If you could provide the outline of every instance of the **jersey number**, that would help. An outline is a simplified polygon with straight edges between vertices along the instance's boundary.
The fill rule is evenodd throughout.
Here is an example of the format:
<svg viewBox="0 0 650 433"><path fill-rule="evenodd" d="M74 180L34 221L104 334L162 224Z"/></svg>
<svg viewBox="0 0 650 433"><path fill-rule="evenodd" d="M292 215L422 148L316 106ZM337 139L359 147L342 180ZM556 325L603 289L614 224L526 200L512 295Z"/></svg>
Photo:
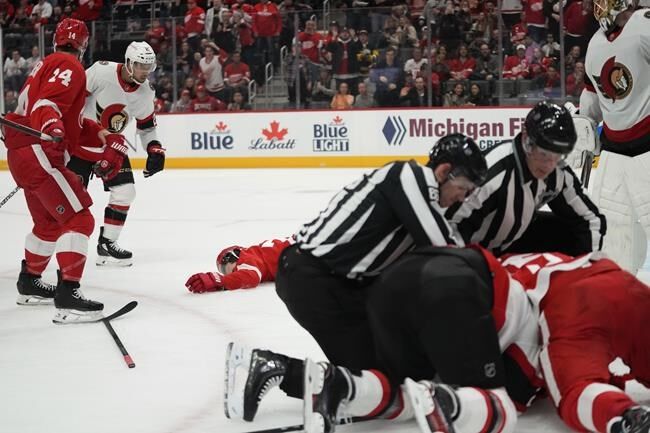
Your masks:
<svg viewBox="0 0 650 433"><path fill-rule="evenodd" d="M69 68L61 72L59 68L58 68L53 71L53 75L52 76L48 81L49 82L55 82L57 78L61 80L61 82L64 86L68 87L71 81L72 76L72 72Z"/></svg>

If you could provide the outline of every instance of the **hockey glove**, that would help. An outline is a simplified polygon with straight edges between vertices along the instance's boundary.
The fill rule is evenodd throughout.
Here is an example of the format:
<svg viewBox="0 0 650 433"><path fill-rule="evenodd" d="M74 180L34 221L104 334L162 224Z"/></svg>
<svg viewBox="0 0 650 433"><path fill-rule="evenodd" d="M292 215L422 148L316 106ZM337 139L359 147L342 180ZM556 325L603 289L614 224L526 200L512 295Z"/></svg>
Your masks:
<svg viewBox="0 0 650 433"><path fill-rule="evenodd" d="M194 293L198 293L211 292L225 290L221 278L222 278L221 274L209 272L207 273L198 273L191 276L185 284L188 290Z"/></svg>
<svg viewBox="0 0 650 433"><path fill-rule="evenodd" d="M63 164L63 162L65 147L62 142L65 134L65 131L63 123L59 118L54 117L45 121L41 130L41 132L50 136L53 140L45 140L41 139L41 146L51 163L56 164Z"/></svg>
<svg viewBox="0 0 650 433"><path fill-rule="evenodd" d="M95 174L105 180L109 180L115 177L119 172L122 166L123 161L128 149L125 143L124 137L120 134L113 134L115 133L105 135L106 145L103 154L100 160L94 165L93 169Z"/></svg>
<svg viewBox="0 0 650 433"><path fill-rule="evenodd" d="M145 178L149 177L160 171L164 170L165 156L165 148L164 150L158 141L153 141L148 144L147 149L148 156L146 162L146 167L143 173Z"/></svg>

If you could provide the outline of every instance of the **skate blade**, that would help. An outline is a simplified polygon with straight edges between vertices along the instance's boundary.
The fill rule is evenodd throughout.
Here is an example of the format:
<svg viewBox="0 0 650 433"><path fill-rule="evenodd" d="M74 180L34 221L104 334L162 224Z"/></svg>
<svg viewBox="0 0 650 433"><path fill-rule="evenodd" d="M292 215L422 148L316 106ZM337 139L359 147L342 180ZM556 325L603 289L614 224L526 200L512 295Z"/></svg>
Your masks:
<svg viewBox="0 0 650 433"><path fill-rule="evenodd" d="M323 433L325 429L325 424L323 416L313 410L313 396L322 393L324 382L324 372L321 366L308 358L305 359L303 409L303 421L305 433Z"/></svg>
<svg viewBox="0 0 650 433"><path fill-rule="evenodd" d="M250 363L251 350L242 345L234 342L230 342L227 347L224 384L224 412L226 417L232 419L239 418L243 418L244 394L243 396L247 375L243 380L239 376L240 386L237 388L237 379L238 381L237 369L241 367L249 369Z"/></svg>
<svg viewBox="0 0 650 433"><path fill-rule="evenodd" d="M57 309L54 318L52 319L53 323L58 324L70 324L90 322L94 322L99 320L103 318L103 314L102 310L94 311L82 311L71 309Z"/></svg>
<svg viewBox="0 0 650 433"><path fill-rule="evenodd" d="M448 424L444 416L434 400L430 390L425 386L412 380L413 379L407 378L404 383L408 397L413 408L416 421L422 433L453 433L454 429L452 425Z"/></svg>
<svg viewBox="0 0 650 433"><path fill-rule="evenodd" d="M98 256L96 262L96 266L119 267L127 267L132 266L133 263L131 258L127 259L117 259L113 257L108 256Z"/></svg>
<svg viewBox="0 0 650 433"><path fill-rule="evenodd" d="M32 295L25 295L19 294L17 297L16 302L18 305L29 306L48 305L52 305L54 301L53 298L48 298Z"/></svg>

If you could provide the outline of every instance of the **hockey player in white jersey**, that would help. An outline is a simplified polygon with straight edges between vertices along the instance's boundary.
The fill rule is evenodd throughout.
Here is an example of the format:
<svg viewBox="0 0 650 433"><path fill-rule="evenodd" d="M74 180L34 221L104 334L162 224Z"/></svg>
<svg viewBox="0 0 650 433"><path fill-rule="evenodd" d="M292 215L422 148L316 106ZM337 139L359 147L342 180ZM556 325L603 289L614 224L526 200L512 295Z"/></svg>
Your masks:
<svg viewBox="0 0 650 433"><path fill-rule="evenodd" d="M156 66L156 56L150 45L145 42L132 42L125 51L125 64L103 61L96 62L86 70L87 80L87 97L84 111L86 116L94 118L105 128L114 133L122 133L131 119L135 118L137 132L143 147L148 154L144 174L146 178L164 169L165 152L157 136L154 109L155 93L147 78ZM109 181L104 181L104 189L110 192L109 200L104 212L104 224L101 228L97 249L98 254L97 265L131 266L133 253L120 247L117 242L127 217L130 206L135 197L134 179L129 158L125 156L122 167L118 175ZM72 156L68 167L83 178L84 184L88 184L92 170L91 158L84 157L83 152L90 149L83 149L79 153Z"/></svg>
<svg viewBox="0 0 650 433"><path fill-rule="evenodd" d="M586 72L593 85L588 85L582 93L580 101L580 112L598 122L603 121L602 148L597 166L593 172L593 200L607 218L608 233L604 240L604 250L624 268L635 273L645 260L647 241L646 237L650 232L650 146L650 9L637 9L637 0L594 0L594 14L601 27L592 38L589 44L586 57Z"/></svg>

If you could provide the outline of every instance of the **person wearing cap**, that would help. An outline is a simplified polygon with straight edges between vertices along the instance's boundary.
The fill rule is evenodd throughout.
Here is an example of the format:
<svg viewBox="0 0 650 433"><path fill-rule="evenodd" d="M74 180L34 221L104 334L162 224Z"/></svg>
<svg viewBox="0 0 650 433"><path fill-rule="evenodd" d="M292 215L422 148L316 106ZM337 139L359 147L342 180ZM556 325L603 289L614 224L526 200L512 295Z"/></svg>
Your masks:
<svg viewBox="0 0 650 433"><path fill-rule="evenodd" d="M352 38L350 30L346 27L343 27L338 37L326 46L327 51L331 53L332 59L332 69L337 88L339 88L341 83L346 83L352 94L356 93L356 87L359 75L359 66L357 58L357 54L361 51L361 46L358 40Z"/></svg>
<svg viewBox="0 0 650 433"><path fill-rule="evenodd" d="M526 57L526 47L523 43L516 46L516 51L515 55L509 56L505 60L503 68L503 78L515 80L528 78L529 72L529 63Z"/></svg>
<svg viewBox="0 0 650 433"><path fill-rule="evenodd" d="M190 112L191 97L191 93L188 89L184 89L181 91L180 98L172 105L171 112L174 113L183 113Z"/></svg>
<svg viewBox="0 0 650 433"><path fill-rule="evenodd" d="M449 209L445 216L455 223L466 243L477 243L498 255L505 253L554 251L576 256L601 249L606 229L606 220L597 207L587 195L581 183L564 159L574 148L578 136L571 115L565 107L544 101L537 104L527 115L523 131L512 140L505 141L487 151L488 174L486 182L464 202ZM540 212L546 204L552 212Z"/></svg>
<svg viewBox="0 0 650 433"><path fill-rule="evenodd" d="M209 112L226 111L227 107L222 101L208 94L205 85L198 85L196 91L196 98L192 99L190 106L190 112Z"/></svg>

